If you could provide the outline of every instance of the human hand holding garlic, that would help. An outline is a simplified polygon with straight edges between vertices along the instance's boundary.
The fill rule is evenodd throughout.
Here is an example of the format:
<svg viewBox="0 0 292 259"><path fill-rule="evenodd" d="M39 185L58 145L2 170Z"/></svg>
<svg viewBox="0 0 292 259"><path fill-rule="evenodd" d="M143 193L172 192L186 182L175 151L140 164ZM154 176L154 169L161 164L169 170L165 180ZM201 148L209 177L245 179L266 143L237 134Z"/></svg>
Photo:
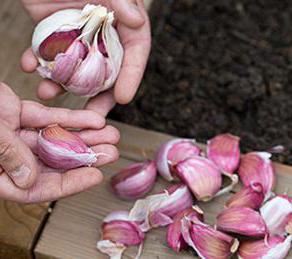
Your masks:
<svg viewBox="0 0 292 259"><path fill-rule="evenodd" d="M22 101L13 92L9 87L0 82L0 194L0 198L11 200L23 203L31 203L55 200L67 196L80 192L97 184L102 181L102 175L100 171L93 167L98 167L116 160L118 156L118 151L113 145L117 143L119 139L119 134L115 128L108 126L104 127L105 123L104 117L93 111L72 111L67 109L55 108L49 108L37 103L30 101ZM38 137L38 133L37 129L46 127L52 124L58 124L66 128L77 128L82 130L75 133L78 136L96 153L102 153L92 167L84 167L66 171L66 172L51 168L42 163L34 154L36 150Z"/></svg>
<svg viewBox="0 0 292 259"><path fill-rule="evenodd" d="M123 0L119 1L109 0L77 1L64 1L52 2L48 0L22 0L25 7L33 18L35 22L38 22L54 12L65 9L72 8L82 9L88 2L95 4L101 4L109 9L114 11L117 19L116 28L120 37L121 43L124 49L124 57L121 69L115 85L114 91L108 91L90 100L87 106L88 109L96 109L100 106L111 103L111 106L108 105L109 109L114 105L115 101L122 104L128 103L133 98L140 83L146 64L150 49L150 23L142 0ZM43 80L39 86L38 95L41 99L47 100L55 97L63 92L63 88L49 80ZM22 66L24 71L29 72L35 71L39 63L30 48L24 54L22 60Z"/></svg>

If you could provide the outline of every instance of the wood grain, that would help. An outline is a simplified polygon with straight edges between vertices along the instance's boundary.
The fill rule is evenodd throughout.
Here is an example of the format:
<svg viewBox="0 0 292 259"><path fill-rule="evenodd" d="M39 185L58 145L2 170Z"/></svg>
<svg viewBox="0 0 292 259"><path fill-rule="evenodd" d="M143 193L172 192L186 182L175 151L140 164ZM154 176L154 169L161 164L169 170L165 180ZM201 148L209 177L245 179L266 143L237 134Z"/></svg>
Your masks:
<svg viewBox="0 0 292 259"><path fill-rule="evenodd" d="M39 228L43 219L47 212L48 204L30 205L23 205L12 202L0 200L0 258L30 258L31 250L33 245Z"/></svg>
<svg viewBox="0 0 292 259"><path fill-rule="evenodd" d="M154 152L158 146L166 140L171 139L171 136L141 129L116 122L110 122L122 131L122 139L119 147L122 155L121 159L113 165L108 166L103 169L105 180L103 184L86 192L58 202L42 234L35 251L38 259L43 258L58 258L62 259L77 258L87 259L92 258L98 258L102 259L107 257L99 253L95 247L96 242L100 237L99 229L103 218L109 213L115 210L128 210L132 207L133 203L119 200L110 192L108 186L110 177L125 166L135 161L153 157ZM165 239L165 228L160 228L152 231L148 234L143 251L142 259L151 258L178 258L177 254L173 252L167 247ZM207 203L199 203L199 206L205 211L206 217L206 221L211 224L215 222L215 217L223 208L225 201L232 194L227 194ZM290 196L292 192L289 187L292 183L292 168L287 166L280 165L276 165L278 180L276 191L280 193L287 190ZM152 191L152 194L159 190L163 190L168 184L160 178ZM126 251L124 258L134 258L136 250L136 248L131 248ZM191 251L180 253L179 258L195 258Z"/></svg>

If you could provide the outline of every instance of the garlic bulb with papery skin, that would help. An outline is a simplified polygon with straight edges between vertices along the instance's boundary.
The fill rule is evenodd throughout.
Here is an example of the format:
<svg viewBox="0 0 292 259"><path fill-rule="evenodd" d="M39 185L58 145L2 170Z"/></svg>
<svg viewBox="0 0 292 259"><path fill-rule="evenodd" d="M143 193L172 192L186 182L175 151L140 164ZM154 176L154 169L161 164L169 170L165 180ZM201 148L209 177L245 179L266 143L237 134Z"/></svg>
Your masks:
<svg viewBox="0 0 292 259"><path fill-rule="evenodd" d="M249 237L261 238L267 235L268 233L267 227L263 219L260 214L256 211L246 207L236 207L234 208L229 208L222 211L217 217L216 225L218 229L225 232L237 234Z"/></svg>
<svg viewBox="0 0 292 259"><path fill-rule="evenodd" d="M249 186L245 187L245 186L238 192L230 197L230 198L226 203L226 207L230 208L231 207L248 207L252 209L259 209L263 202L265 197L262 186L260 183L254 183Z"/></svg>
<svg viewBox="0 0 292 259"><path fill-rule="evenodd" d="M165 179L169 181L174 181L174 176L173 167L180 162L190 157L198 155L201 153L201 149L196 145L196 141L192 139L182 139L174 139L162 144L157 152L155 160L156 160L156 164L159 174Z"/></svg>
<svg viewBox="0 0 292 259"><path fill-rule="evenodd" d="M174 250L176 252L178 252L184 249L188 246L183 237L182 232L182 221L185 217L186 218L191 221L202 221L203 223L203 212L199 207L195 206L192 207L184 210L176 215L173 220L173 223L170 224L167 229L167 240L168 246Z"/></svg>
<svg viewBox="0 0 292 259"><path fill-rule="evenodd" d="M41 76L52 80L60 84L68 91L76 95L90 97L95 95L112 87L118 76L122 63L124 52L117 33L113 26L114 18L114 14L108 11L105 7L88 4L81 10L70 9L60 11L48 17L39 23L35 29L32 42L32 48L40 64L38 70ZM79 49L83 54L77 51L75 47L73 52L73 46L77 44Z"/></svg>
<svg viewBox="0 0 292 259"><path fill-rule="evenodd" d="M173 222L173 217L178 213L192 206L193 202L193 199L191 194L186 186L182 184L177 184L169 187L163 192L153 195L148 196L144 199L137 200L130 212L130 218L135 221L141 222L140 228L141 228L143 232L146 232L153 228L161 226L167 226Z"/></svg>
<svg viewBox="0 0 292 259"><path fill-rule="evenodd" d="M123 169L111 179L111 186L114 193L119 197L123 199L135 199L143 197L147 193L151 190L154 185L156 180L157 174L155 163L150 161L145 161L147 162L137 163L133 164Z"/></svg>
<svg viewBox="0 0 292 259"><path fill-rule="evenodd" d="M260 212L268 228L270 234L273 235L278 235L282 236L286 234L286 227L292 219L292 204L288 196L280 195L275 197L274 197L266 202L260 209Z"/></svg>
<svg viewBox="0 0 292 259"><path fill-rule="evenodd" d="M37 149L37 153L39 158L47 165L53 168L60 169L67 169L65 170L76 168L83 166L90 166L97 161L97 156L79 137L64 129L57 125L52 125L40 131L38 138Z"/></svg>
<svg viewBox="0 0 292 259"><path fill-rule="evenodd" d="M186 243L194 249L200 258L205 259L227 259L231 257L233 253L235 253L237 249L239 244L238 240L226 234L221 232L206 224L199 221L192 221L186 218L184 218L182 222L182 234L184 239Z"/></svg>
<svg viewBox="0 0 292 259"><path fill-rule="evenodd" d="M238 252L238 255L240 259L255 259L259 258L264 259L285 259L288 254L291 247L292 237L292 236L285 237L287 238L277 236L273 236L266 239L254 241L243 241L240 245Z"/></svg>
<svg viewBox="0 0 292 259"><path fill-rule="evenodd" d="M275 174L273 165L270 159L271 154L264 152L251 152L242 156L241 159L239 168L238 172L241 180L244 185L248 186L253 183L260 183L263 187L264 192L268 197L275 185Z"/></svg>
<svg viewBox="0 0 292 259"><path fill-rule="evenodd" d="M144 233L140 229L137 223L130 220L128 211L117 211L111 213L103 220L102 229L102 235L101 240L97 242L97 247L101 252L109 255L113 259L117 259L121 258L123 251L129 246L134 246L141 245L144 240Z"/></svg>
<svg viewBox="0 0 292 259"><path fill-rule="evenodd" d="M223 173L233 174L234 172L238 167L240 159L240 151L239 144L240 138L236 136L229 134L222 134L210 139L207 143L207 157L215 163Z"/></svg>

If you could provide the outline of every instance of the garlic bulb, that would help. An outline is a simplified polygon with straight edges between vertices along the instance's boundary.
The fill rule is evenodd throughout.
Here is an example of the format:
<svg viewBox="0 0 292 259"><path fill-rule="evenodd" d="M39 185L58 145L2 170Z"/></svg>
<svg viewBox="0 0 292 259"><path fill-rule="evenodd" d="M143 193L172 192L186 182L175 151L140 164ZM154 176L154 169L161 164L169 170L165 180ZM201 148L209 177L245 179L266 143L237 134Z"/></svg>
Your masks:
<svg viewBox="0 0 292 259"><path fill-rule="evenodd" d="M60 11L48 17L39 23L35 29L32 41L32 48L39 61L40 65L37 70L42 77L50 79L62 85L68 91L76 95L90 97L95 95L112 87L116 80L120 70L124 53L117 31L113 26L114 18L113 12L109 12L104 6L87 4L83 10L69 9Z"/></svg>

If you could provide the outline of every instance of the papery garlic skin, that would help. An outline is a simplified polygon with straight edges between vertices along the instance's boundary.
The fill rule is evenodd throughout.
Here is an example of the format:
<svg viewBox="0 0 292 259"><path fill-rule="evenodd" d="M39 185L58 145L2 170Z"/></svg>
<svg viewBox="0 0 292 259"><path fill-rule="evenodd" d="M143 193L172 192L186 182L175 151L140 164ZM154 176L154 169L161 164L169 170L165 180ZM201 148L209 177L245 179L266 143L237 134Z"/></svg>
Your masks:
<svg viewBox="0 0 292 259"><path fill-rule="evenodd" d="M201 154L201 149L196 145L196 141L192 139L184 139L178 138L180 139L175 139L168 141L160 146L157 152L155 160L156 160L156 165L159 173L162 177L168 181L173 181L174 179L172 168L177 164L187 158Z"/></svg>
<svg viewBox="0 0 292 259"><path fill-rule="evenodd" d="M189 158L179 163L176 167L176 171L179 178L187 185L198 200L207 201L213 198L218 191L219 191L222 184L222 178L221 174L216 165L211 161L206 158L197 156L195 157Z"/></svg>
<svg viewBox="0 0 292 259"><path fill-rule="evenodd" d="M264 259L285 259L288 254L291 247L292 236L289 236L285 238L283 237L275 236L271 236L273 237L269 237L266 241L265 239L261 240L253 241L245 241L241 243L238 251L238 255L240 259L257 259L255 258Z"/></svg>
<svg viewBox="0 0 292 259"><path fill-rule="evenodd" d="M289 220L291 220L292 212L292 204L289 199L289 197L281 196L277 196L268 201L260 208L260 212L268 228L270 234L273 235L278 235L282 236L285 235L286 231L286 227L289 223Z"/></svg>
<svg viewBox="0 0 292 259"><path fill-rule="evenodd" d="M137 163L133 164L123 169L111 179L111 187L114 193L120 198L128 200L136 199L142 197L150 191L154 185L156 180L157 174L155 163L151 161L145 161L147 162Z"/></svg>
<svg viewBox="0 0 292 259"><path fill-rule="evenodd" d="M271 154L266 152L251 152L242 156L241 159L239 168L238 172L241 180L244 185L248 186L253 183L260 183L263 187L264 193L268 196L273 189L276 181L275 176L274 168L272 163L270 159Z"/></svg>
<svg viewBox="0 0 292 259"><path fill-rule="evenodd" d="M265 197L262 186L260 183L254 183L249 186L245 186L239 191L228 199L225 206L228 208L233 207L248 207L255 210L259 209L263 202Z"/></svg>
<svg viewBox="0 0 292 259"><path fill-rule="evenodd" d="M141 245L143 242L145 237L143 233L136 222L130 220L128 212L124 211L117 211L109 214L104 220L102 227L102 235L101 240L97 242L97 248L102 252L109 255L111 259L121 258L123 251L129 246Z"/></svg>
<svg viewBox="0 0 292 259"><path fill-rule="evenodd" d="M34 32L32 43L32 48L40 64L38 70L41 76L52 80L62 85L68 91L79 96L91 97L96 95L101 92L106 90L113 86L118 76L123 60L124 51L119 39L119 35L113 26L114 18L114 14L108 11L105 7L88 4L81 10L70 9L60 11L50 16L39 23ZM69 55L68 51L74 42L81 42L89 51L88 55L77 58L77 55ZM99 48L98 38L103 46L102 52Z"/></svg>
<svg viewBox="0 0 292 259"><path fill-rule="evenodd" d="M240 148L239 146L240 138L236 136L229 134L222 134L210 139L207 143L207 157L215 163L223 173L233 174L236 169L238 168L240 159Z"/></svg>
<svg viewBox="0 0 292 259"><path fill-rule="evenodd" d="M193 222L200 221L204 221L203 215L203 211L201 211L197 206L193 206L195 207L189 208L179 213L174 217L173 222L168 226L167 231L167 242L169 247L176 252L178 252L184 249L188 246L183 237L182 232L182 222L183 218L187 218L189 220Z"/></svg>
<svg viewBox="0 0 292 259"><path fill-rule="evenodd" d="M196 222L191 222L187 219L184 219L182 223L182 232L184 239L187 243L190 246L194 249L200 258L207 259L226 259L230 258L233 253L237 251L238 245L238 241L232 237L215 229L208 225L198 221Z"/></svg>
<svg viewBox="0 0 292 259"><path fill-rule="evenodd" d="M141 228L143 232L147 232L152 228L163 226L167 226L173 222L173 217L178 213L192 206L193 202L193 199L191 194L186 186L182 184L178 184L168 187L164 192L146 197L145 199L137 200L134 206L130 212L130 219L137 222L141 222L140 228Z"/></svg>
<svg viewBox="0 0 292 259"><path fill-rule="evenodd" d="M237 207L233 208L229 208L222 211L217 217L216 225L217 229L228 233L232 233L249 237L260 238L265 237L268 233L267 227L262 217L258 212L246 207Z"/></svg>
<svg viewBox="0 0 292 259"><path fill-rule="evenodd" d="M97 161L97 155L84 143L82 139L68 131L62 128L57 125L52 125L40 131L38 138L37 147L37 153L39 158L47 165L53 168L58 169L65 169L67 170L77 168L83 166L90 166Z"/></svg>

